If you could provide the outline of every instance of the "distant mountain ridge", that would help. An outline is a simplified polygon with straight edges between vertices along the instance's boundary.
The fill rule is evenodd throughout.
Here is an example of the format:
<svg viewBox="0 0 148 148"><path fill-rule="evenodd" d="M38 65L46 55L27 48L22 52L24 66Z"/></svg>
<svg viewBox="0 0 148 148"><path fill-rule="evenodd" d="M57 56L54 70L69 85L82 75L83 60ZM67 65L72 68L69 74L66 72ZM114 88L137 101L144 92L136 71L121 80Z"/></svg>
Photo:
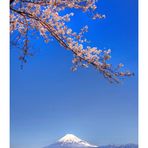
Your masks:
<svg viewBox="0 0 148 148"><path fill-rule="evenodd" d="M84 140L83 140L72 134L66 134L65 136L60 139L56 142L48 146L44 147L45 148L138 148L138 145L134 144L117 145L111 145L99 146L91 144Z"/></svg>
<svg viewBox="0 0 148 148"><path fill-rule="evenodd" d="M99 146L99 148L138 148L138 144L124 144L120 145L109 145Z"/></svg>

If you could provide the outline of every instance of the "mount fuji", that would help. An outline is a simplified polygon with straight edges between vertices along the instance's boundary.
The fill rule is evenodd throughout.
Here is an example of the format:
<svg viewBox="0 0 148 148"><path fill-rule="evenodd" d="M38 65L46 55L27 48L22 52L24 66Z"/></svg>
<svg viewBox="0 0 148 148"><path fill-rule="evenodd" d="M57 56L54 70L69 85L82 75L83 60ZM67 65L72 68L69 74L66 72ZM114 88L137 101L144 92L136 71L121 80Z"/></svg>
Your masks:
<svg viewBox="0 0 148 148"><path fill-rule="evenodd" d="M45 147L43 148L93 148L98 147L98 146L90 144L86 141L82 140L74 135L72 134L66 134L65 136L60 139L55 143Z"/></svg>
<svg viewBox="0 0 148 148"><path fill-rule="evenodd" d="M86 141L83 140L72 134L66 134L65 136L60 139L56 142L48 146L44 147L45 148L138 148L138 145L136 144L131 144L115 145L111 145L99 146L91 144Z"/></svg>

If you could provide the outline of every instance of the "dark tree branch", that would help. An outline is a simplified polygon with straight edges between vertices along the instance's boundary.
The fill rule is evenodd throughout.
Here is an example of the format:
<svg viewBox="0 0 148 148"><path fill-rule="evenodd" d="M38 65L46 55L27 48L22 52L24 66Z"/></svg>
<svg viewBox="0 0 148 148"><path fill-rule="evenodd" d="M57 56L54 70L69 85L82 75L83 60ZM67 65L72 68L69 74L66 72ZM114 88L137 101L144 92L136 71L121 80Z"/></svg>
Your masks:
<svg viewBox="0 0 148 148"><path fill-rule="evenodd" d="M16 0L10 0L10 6L14 1Z"/></svg>

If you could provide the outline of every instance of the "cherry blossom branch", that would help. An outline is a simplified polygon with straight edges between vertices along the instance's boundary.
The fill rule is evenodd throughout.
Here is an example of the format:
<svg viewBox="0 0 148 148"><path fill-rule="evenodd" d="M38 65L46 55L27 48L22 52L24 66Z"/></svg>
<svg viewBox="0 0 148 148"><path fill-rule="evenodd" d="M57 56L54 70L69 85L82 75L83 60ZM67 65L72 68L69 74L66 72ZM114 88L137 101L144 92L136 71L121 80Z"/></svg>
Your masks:
<svg viewBox="0 0 148 148"><path fill-rule="evenodd" d="M28 45L28 40L27 36L28 32L28 25L32 28L36 28L45 39L45 40L49 38L46 33L48 33L58 41L61 46L70 51L74 54L74 58L72 62L73 62L74 66L72 69L74 71L76 70L78 66L87 67L91 65L102 73L104 77L108 79L110 82L114 82L118 83L120 79L120 78L133 75L134 74L127 71L128 72L122 72L121 73L120 68L124 65L120 64L116 67L118 68L113 68L112 65L107 63L107 61L111 58L110 54L111 50L110 49L105 51L103 51L95 47L82 47L84 46L80 43L88 42L87 41L83 36L84 33L87 32L87 26L86 26L80 30L82 31L78 34L72 31L72 29L68 28L65 24L65 22L70 20L70 18L68 18L74 14L71 13L61 17L58 13L61 9L61 5L63 5L63 7L67 7L67 6L76 8L80 9L83 7L85 11L89 8L95 9L94 1L90 0L86 2L86 5L82 5L82 7L78 7L77 5L81 6L81 3L72 3L70 6L69 3L70 1L65 0L61 0L61 3L57 3L55 7L48 2L54 2L52 1L32 1L24 0L20 2L28 3L27 5L23 5L25 6L18 9L14 8L11 5L10 10L15 14L11 15L11 21L10 21L12 28L12 30L19 30L22 34L26 34L25 38L24 49L23 47L24 52L24 56L22 56L21 60L27 61L25 59L26 55L28 55L28 50L25 49ZM41 6L41 2L45 4L44 2L48 3L48 5L44 8L46 9L39 10L41 9L40 4ZM102 18L99 14L94 17ZM26 32L25 32L21 29L26 28L27 28ZM22 23L21 19L24 19L25 23ZM63 2L65 2L64 6Z"/></svg>

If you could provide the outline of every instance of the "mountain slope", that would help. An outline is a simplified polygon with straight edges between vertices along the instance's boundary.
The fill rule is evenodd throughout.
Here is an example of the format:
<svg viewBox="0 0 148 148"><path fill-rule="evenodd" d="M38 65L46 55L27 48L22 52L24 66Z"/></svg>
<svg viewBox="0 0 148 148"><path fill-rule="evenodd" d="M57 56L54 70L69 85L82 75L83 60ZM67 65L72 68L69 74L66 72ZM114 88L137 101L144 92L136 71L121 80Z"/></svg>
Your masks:
<svg viewBox="0 0 148 148"><path fill-rule="evenodd" d="M57 141L57 142L46 147L44 148L93 148L98 147L98 146L90 144L87 142L83 140L82 140L74 135L70 134L68 134L66 135Z"/></svg>

